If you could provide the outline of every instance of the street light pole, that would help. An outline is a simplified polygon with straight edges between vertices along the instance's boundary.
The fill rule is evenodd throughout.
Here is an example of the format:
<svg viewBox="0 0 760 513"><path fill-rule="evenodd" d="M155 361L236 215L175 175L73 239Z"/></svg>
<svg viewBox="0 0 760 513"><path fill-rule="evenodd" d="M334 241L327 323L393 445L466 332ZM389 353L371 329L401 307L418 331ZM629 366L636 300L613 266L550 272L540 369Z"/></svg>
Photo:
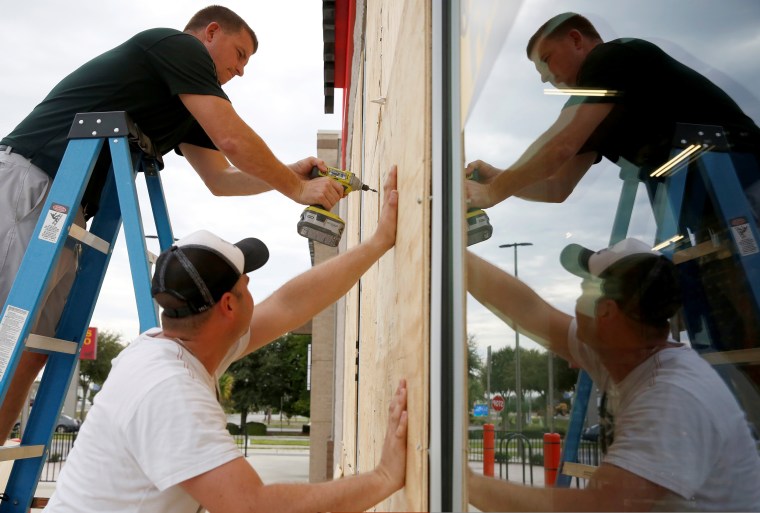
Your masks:
<svg viewBox="0 0 760 513"><path fill-rule="evenodd" d="M522 397L521 374L520 353L519 336L519 332L515 323L513 322L513 328L515 332L515 356L516 378L516 397L517 401L516 408L516 427L518 432L522 432ZM517 250L518 246L531 246L534 244L527 242L520 242L500 245L499 248L505 248L514 247L514 274L515 278L518 278L518 255Z"/></svg>

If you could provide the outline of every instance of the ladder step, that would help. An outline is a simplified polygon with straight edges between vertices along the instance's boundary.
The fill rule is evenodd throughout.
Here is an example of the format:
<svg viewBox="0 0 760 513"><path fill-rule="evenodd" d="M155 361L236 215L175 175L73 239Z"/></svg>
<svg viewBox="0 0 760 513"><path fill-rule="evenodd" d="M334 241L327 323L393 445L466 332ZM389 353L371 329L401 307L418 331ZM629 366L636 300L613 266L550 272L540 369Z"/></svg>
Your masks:
<svg viewBox="0 0 760 513"><path fill-rule="evenodd" d="M586 479L590 479L598 467L594 466L588 465L572 462L565 462L562 466L562 474L573 477L581 478Z"/></svg>
<svg viewBox="0 0 760 513"><path fill-rule="evenodd" d="M0 461L8 461L40 457L44 453L45 447L44 445L26 445L28 446L18 445L20 446L0 447Z"/></svg>
<svg viewBox="0 0 760 513"><path fill-rule="evenodd" d="M41 509L47 506L49 502L50 498L44 497L34 497L31 504L31 508L36 509Z"/></svg>
<svg viewBox="0 0 760 513"><path fill-rule="evenodd" d="M110 246L106 241L94 235L85 229L75 224L72 224L69 233L70 236L91 247L99 251L104 254L109 254Z"/></svg>
<svg viewBox="0 0 760 513"><path fill-rule="evenodd" d="M735 364L755 364L760 363L760 348L735 350L710 353L703 353L700 355L712 365Z"/></svg>
<svg viewBox="0 0 760 513"><path fill-rule="evenodd" d="M672 261L677 265L694 259L704 257L710 255L716 259L723 259L732 257L732 251L728 243L724 242L716 245L709 241L706 241L694 246L677 251L673 253Z"/></svg>
<svg viewBox="0 0 760 513"><path fill-rule="evenodd" d="M75 354L79 345L76 342L48 337L34 334L30 334L25 345L27 349L34 350L71 354Z"/></svg>

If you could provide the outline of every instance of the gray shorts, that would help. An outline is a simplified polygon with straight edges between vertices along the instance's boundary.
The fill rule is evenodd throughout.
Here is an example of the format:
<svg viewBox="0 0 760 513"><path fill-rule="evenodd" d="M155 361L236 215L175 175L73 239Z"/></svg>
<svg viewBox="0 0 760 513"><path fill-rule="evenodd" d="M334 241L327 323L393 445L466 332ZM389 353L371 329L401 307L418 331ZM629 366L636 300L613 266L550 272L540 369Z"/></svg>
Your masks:
<svg viewBox="0 0 760 513"><path fill-rule="evenodd" d="M4 151L0 155L0 305L4 305L16 276L25 252L33 233L52 182L49 176L21 155ZM78 249L70 238L66 243L43 299L39 317L32 331L37 334L52 337L64 306L76 274ZM74 223L85 227L84 215L79 208Z"/></svg>

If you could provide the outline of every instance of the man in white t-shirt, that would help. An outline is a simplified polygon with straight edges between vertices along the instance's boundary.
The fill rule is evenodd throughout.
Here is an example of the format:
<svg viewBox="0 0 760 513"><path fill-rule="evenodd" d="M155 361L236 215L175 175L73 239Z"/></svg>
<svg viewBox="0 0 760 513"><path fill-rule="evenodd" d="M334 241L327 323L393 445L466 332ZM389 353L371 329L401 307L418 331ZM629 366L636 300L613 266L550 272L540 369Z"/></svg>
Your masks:
<svg viewBox="0 0 760 513"><path fill-rule="evenodd" d="M652 510L695 511L760 511L760 456L742 408L719 376L693 349L669 339L669 319L680 309L681 297L675 264L639 240L627 239L596 253L575 244L564 249L560 260L566 269L583 278L581 296L577 299L575 319L551 306L525 284L473 254L467 253L468 290L478 301L517 323L518 328L563 358L587 370L603 393L600 408L600 437L605 457L585 489L531 488L491 478L469 475L469 501L483 511L648 511Z"/></svg>
<svg viewBox="0 0 760 513"><path fill-rule="evenodd" d="M143 333L115 359L110 374L89 413L61 475L46 511L53 513L126 512L195 513L205 508L212 512L339 511L367 509L404 486L407 418L405 382L402 378L390 407L388 426L380 463L371 471L344 479L316 484L263 484L255 470L243 457L226 428L226 417L217 400L217 380L231 363L299 326L342 296L395 242L398 194L394 166L385 185L385 203L376 232L361 244L294 278L254 308L246 274L264 265L269 255L266 247L259 239L247 238L233 245L204 230L185 237L157 258L151 293L162 308L162 326Z"/></svg>

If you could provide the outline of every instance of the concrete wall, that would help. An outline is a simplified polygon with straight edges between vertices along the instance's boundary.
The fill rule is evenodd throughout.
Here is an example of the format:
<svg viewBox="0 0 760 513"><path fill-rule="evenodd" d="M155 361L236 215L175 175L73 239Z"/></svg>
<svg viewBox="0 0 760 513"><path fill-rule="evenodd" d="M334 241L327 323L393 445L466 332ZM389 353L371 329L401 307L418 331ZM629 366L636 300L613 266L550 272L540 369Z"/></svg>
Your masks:
<svg viewBox="0 0 760 513"><path fill-rule="evenodd" d="M309 482L320 482L332 479L334 471L334 410L336 406L335 387L336 368L342 370L342 365L337 365L335 360L337 339L336 321L338 309L343 302L328 308L312 319L311 384L310 449ZM328 166L338 167L340 159L340 131L319 131L317 135L317 157L323 159ZM328 259L337 254L338 249L309 241L314 265Z"/></svg>

